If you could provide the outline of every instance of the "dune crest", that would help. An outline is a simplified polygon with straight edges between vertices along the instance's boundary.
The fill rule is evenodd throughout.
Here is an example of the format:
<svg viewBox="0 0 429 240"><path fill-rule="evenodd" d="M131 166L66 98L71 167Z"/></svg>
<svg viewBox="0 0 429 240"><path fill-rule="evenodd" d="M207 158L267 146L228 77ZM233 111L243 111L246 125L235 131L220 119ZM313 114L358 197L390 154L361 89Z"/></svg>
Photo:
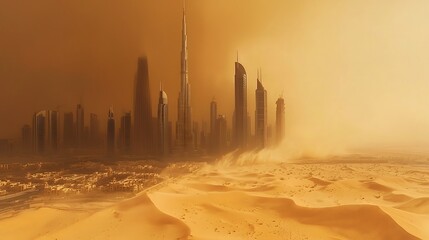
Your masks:
<svg viewBox="0 0 429 240"><path fill-rule="evenodd" d="M190 234L190 229L181 221L163 213L157 209L147 195L143 193L133 198L126 200L106 209L96 213L78 222L56 232L41 237L40 239L142 239L143 236L150 236L151 239L175 239L179 240L188 238Z"/></svg>
<svg viewBox="0 0 429 240"><path fill-rule="evenodd" d="M409 201L399 206L398 207L398 208L403 210L412 212L416 213L429 215L429 197L425 197L423 198L417 198Z"/></svg>

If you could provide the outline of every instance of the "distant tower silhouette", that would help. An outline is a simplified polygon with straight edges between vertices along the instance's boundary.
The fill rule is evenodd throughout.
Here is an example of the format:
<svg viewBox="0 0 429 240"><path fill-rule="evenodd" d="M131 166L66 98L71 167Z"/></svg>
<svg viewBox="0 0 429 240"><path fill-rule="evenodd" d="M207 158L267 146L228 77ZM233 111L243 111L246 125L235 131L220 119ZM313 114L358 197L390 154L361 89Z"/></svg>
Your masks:
<svg viewBox="0 0 429 240"><path fill-rule="evenodd" d="M255 131L257 147L262 148L266 147L267 143L267 92L263 86L261 76L258 71L257 84L257 88L255 92L256 100L255 123Z"/></svg>
<svg viewBox="0 0 429 240"><path fill-rule="evenodd" d="M58 111L49 111L45 110L34 114L33 119L33 141L34 151L37 153L43 153L55 151L58 149L59 135L59 115Z"/></svg>
<svg viewBox="0 0 429 240"><path fill-rule="evenodd" d="M216 143L216 132L217 114L217 104L214 98L210 104L210 149L213 150L214 150Z"/></svg>
<svg viewBox="0 0 429 240"><path fill-rule="evenodd" d="M239 63L237 58L237 62L235 62L235 99L234 122L234 132L233 137L234 147L239 148L247 148L247 137L248 133L247 118L247 75L244 67Z"/></svg>
<svg viewBox="0 0 429 240"><path fill-rule="evenodd" d="M115 150L115 122L113 110L114 109L110 108L108 113L107 128L107 150L109 154L113 154Z"/></svg>
<svg viewBox="0 0 429 240"><path fill-rule="evenodd" d="M201 149L207 149L208 145L208 127L207 122L203 120L201 124L200 141L201 144L200 145Z"/></svg>
<svg viewBox="0 0 429 240"><path fill-rule="evenodd" d="M159 132L158 130L159 136L159 150L160 154L164 156L168 154L170 149L169 144L170 140L169 139L169 131L168 110L168 97L165 91L164 92L161 85L160 93L159 91L158 112L158 124Z"/></svg>
<svg viewBox="0 0 429 240"><path fill-rule="evenodd" d="M131 148L131 112L127 112L121 117L120 128L119 140L120 142L120 147L123 152L129 152Z"/></svg>
<svg viewBox="0 0 429 240"><path fill-rule="evenodd" d="M182 30L182 39L181 62L181 88L179 93L178 104L178 116L176 124L176 137L177 147L185 151L193 150L193 143L192 120L192 109L190 105L190 100L191 96L190 89L190 85L188 81L188 67L187 60L188 56L187 49L187 43L186 22L185 9L183 9Z"/></svg>
<svg viewBox="0 0 429 240"><path fill-rule="evenodd" d="M214 146L215 152L220 153L222 153L226 151L227 147L227 141L228 143L227 136L227 123L225 115L219 115L216 120L216 124L214 133L215 137L215 142Z"/></svg>
<svg viewBox="0 0 429 240"><path fill-rule="evenodd" d="M283 97L279 97L277 101L276 102L276 142L279 143L283 140L285 132L285 102Z"/></svg>
<svg viewBox="0 0 429 240"><path fill-rule="evenodd" d="M76 135L77 145L79 148L83 147L84 139L84 109L82 105L80 104L77 105L76 116Z"/></svg>
<svg viewBox="0 0 429 240"><path fill-rule="evenodd" d="M75 147L75 138L76 132L74 123L74 119L73 112L66 112L68 113L64 113L63 126L63 143L65 148L70 148Z"/></svg>
<svg viewBox="0 0 429 240"><path fill-rule="evenodd" d="M135 82L134 97L134 147L137 153L148 154L152 153L153 136L152 135L152 113L150 93L149 77L148 68L148 62L147 58L143 56L138 59L137 70Z"/></svg>
<svg viewBox="0 0 429 240"><path fill-rule="evenodd" d="M34 114L33 119L33 140L34 152L38 153L42 153L45 152L47 135L46 133L47 131L47 111L41 111L39 112Z"/></svg>

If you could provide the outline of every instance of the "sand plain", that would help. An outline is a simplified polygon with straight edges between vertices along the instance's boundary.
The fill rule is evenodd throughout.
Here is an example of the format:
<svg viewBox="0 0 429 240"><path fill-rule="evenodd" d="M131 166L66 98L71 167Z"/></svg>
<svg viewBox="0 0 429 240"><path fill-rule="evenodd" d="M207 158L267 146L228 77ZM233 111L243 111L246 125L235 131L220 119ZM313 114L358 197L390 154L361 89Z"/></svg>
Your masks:
<svg viewBox="0 0 429 240"><path fill-rule="evenodd" d="M429 164L425 162L342 162L338 160L334 162L312 163L289 163L275 162L228 164L222 163L192 165L191 174L174 174L174 167L170 167L166 173L166 181L148 189L129 199L116 203L94 212L47 206L23 211L11 217L0 220L0 230L3 239L429 239Z"/></svg>

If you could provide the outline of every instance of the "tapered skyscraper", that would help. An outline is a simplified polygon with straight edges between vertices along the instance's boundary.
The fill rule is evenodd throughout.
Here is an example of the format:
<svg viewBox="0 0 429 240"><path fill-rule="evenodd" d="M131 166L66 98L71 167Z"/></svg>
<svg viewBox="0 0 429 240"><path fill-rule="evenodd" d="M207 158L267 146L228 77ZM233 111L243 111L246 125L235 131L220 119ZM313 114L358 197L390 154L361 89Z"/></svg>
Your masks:
<svg viewBox="0 0 429 240"><path fill-rule="evenodd" d="M279 97L277 101L276 102L276 142L278 143L282 141L284 137L285 131L285 102L283 97Z"/></svg>
<svg viewBox="0 0 429 240"><path fill-rule="evenodd" d="M255 123L255 127L256 143L258 148L262 148L266 147L267 143L267 92L263 86L261 76L262 75L258 74L257 81L257 88L255 92L256 100Z"/></svg>
<svg viewBox="0 0 429 240"><path fill-rule="evenodd" d="M185 151L189 151L193 149L192 117L192 110L190 104L190 85L188 81L187 50L187 44L186 21L185 10L183 10L182 29L182 39L181 62L181 88L179 93L178 104L178 116L176 124L176 143L178 148Z"/></svg>
<svg viewBox="0 0 429 240"><path fill-rule="evenodd" d="M247 118L247 75L244 67L239 63L237 58L237 62L235 62L235 99L234 122L234 132L233 137L234 147L238 148L242 148L242 149L247 147L247 137L248 133Z"/></svg>
<svg viewBox="0 0 429 240"><path fill-rule="evenodd" d="M159 144L159 151L162 156L168 155L169 151L169 135L168 108L168 98L166 92L162 90L162 87L160 90L159 97L158 108L158 112Z"/></svg>
<svg viewBox="0 0 429 240"><path fill-rule="evenodd" d="M71 148L75 146L75 140L76 132L75 128L73 112L66 112L68 113L64 113L63 124L63 143L65 148Z"/></svg>
<svg viewBox="0 0 429 240"><path fill-rule="evenodd" d="M146 57L140 57L138 60L137 70L135 83L134 106L134 148L137 153L148 154L152 152L152 144L153 140L152 131L152 114L150 93L149 80L148 66L148 62Z"/></svg>

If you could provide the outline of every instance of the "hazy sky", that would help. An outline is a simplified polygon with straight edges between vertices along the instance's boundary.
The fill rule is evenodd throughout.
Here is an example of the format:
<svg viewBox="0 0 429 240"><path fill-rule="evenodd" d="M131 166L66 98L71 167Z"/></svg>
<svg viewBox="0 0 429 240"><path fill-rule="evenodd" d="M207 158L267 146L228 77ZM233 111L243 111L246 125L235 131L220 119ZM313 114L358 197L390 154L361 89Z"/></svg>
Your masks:
<svg viewBox="0 0 429 240"><path fill-rule="evenodd" d="M266 0L188 0L186 4L188 24L189 58L189 80L191 85L194 120L208 119L210 102L213 96L218 100L218 112L226 114L231 125L233 91L234 63L238 50L240 61L248 72L248 90L249 112L253 122L257 68L262 67L263 81L268 91L269 123L274 123L275 100L282 92L286 100L287 136L290 142L306 149L388 147L429 148L429 27L429 2L424 0ZM86 113L93 112L98 114L103 124L109 107L113 106L117 116L132 109L134 77L137 57L143 54L148 55L154 114L155 114L159 83L162 79L169 97L171 119L175 121L180 73L180 61L182 1L172 0L78 0L68 1L46 0L31 1L21 0L0 0L0 125L0 138L18 136L21 125L31 123L32 113L42 109L57 109L75 112L75 104L83 102Z"/></svg>

